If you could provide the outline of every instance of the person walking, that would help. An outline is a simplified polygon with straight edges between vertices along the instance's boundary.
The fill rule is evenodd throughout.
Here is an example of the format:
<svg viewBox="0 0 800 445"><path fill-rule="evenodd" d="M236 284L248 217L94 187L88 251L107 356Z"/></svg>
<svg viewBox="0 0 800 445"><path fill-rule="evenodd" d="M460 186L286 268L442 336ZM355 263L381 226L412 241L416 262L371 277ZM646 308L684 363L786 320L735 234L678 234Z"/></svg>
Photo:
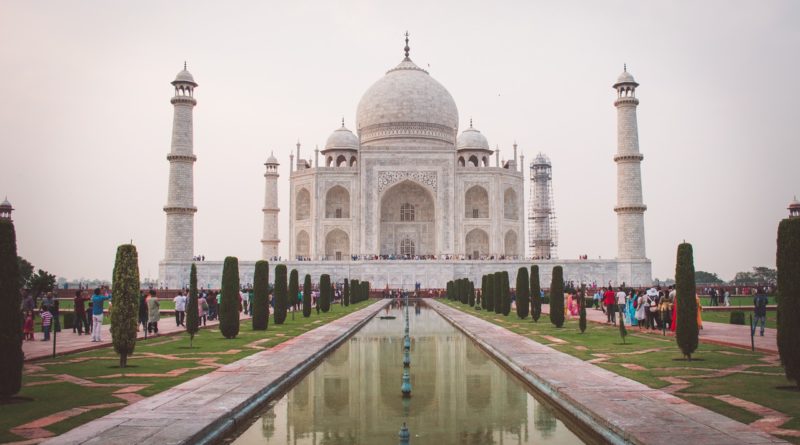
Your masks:
<svg viewBox="0 0 800 445"><path fill-rule="evenodd" d="M75 296L73 300L73 311L74 315L73 326L73 333L77 332L79 336L83 334L84 323L86 319L85 308L85 299L81 290L77 290L75 293ZM87 335L88 333L88 325L87 327Z"/></svg>
<svg viewBox="0 0 800 445"><path fill-rule="evenodd" d="M138 315L138 321L141 325L144 332L148 332L148 315L147 294L144 292L140 292L139 306ZM137 330L138 332L138 325Z"/></svg>
<svg viewBox="0 0 800 445"><path fill-rule="evenodd" d="M616 324L616 318L615 295L613 291L610 287L604 291L603 296L603 303L606 309L607 323L612 324Z"/></svg>
<svg viewBox="0 0 800 445"><path fill-rule="evenodd" d="M615 296L616 300L616 309L621 312L619 323L625 323L625 309L626 299L627 295L623 288L624 287L619 287L617 292Z"/></svg>
<svg viewBox="0 0 800 445"><path fill-rule="evenodd" d="M198 318L199 316L198 324L202 322L202 326L206 326L206 323L209 312L209 305L204 295L198 298Z"/></svg>
<svg viewBox="0 0 800 445"><path fill-rule="evenodd" d="M173 300L175 307L175 314L176 326L184 326L187 297L185 296L183 291L180 291L176 297L175 296Z"/></svg>
<svg viewBox="0 0 800 445"><path fill-rule="evenodd" d="M148 314L148 332L152 332L154 334L158 334L158 322L160 319L160 305L158 300L156 296L156 291L151 289L150 294L147 300Z"/></svg>
<svg viewBox="0 0 800 445"><path fill-rule="evenodd" d="M101 328L103 320L104 306L104 302L111 299L111 296L106 289L96 288L92 297L91 296L92 304L92 342L101 342Z"/></svg>
<svg viewBox="0 0 800 445"><path fill-rule="evenodd" d="M50 337L50 331L52 323L52 315L48 306L43 304L41 308L40 315L42 326L43 337L42 341L49 341Z"/></svg>
<svg viewBox="0 0 800 445"><path fill-rule="evenodd" d="M753 335L760 321L761 324L760 329L760 336L764 336L768 299L762 288L758 288L754 300L754 319L752 329Z"/></svg>

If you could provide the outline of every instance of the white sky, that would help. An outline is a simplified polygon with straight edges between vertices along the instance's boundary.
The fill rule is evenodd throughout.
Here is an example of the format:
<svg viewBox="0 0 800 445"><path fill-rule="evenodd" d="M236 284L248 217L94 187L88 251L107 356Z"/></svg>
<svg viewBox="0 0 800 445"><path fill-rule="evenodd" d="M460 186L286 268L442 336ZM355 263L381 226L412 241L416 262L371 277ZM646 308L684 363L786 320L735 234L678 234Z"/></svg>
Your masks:
<svg viewBox="0 0 800 445"><path fill-rule="evenodd" d="M230 255L252 260L260 257L264 162L272 149L281 162L281 238L288 241L288 159L299 137L305 158L312 157L315 144L322 146L343 115L352 130L359 98L369 86L402 59L403 32L411 31L412 59L450 90L458 105L462 130L470 119L508 159L515 138L528 161L541 150L552 158L561 258L612 257L616 254L615 178L616 122L612 85L626 62L639 83L639 122L648 256L653 260L654 277L673 277L676 246L683 239L694 244L696 268L719 273L725 280L755 265L774 266L776 228L793 194L800 194L797 103L800 96L800 1L577 2L359 1L346 2L86 1L0 1L0 192L14 204L19 253L36 265L66 278L110 278L117 245L132 240L139 248L141 276L155 278L164 247L166 187L172 118L171 82L186 60L199 85L195 113L195 154L196 252L214 260Z"/></svg>

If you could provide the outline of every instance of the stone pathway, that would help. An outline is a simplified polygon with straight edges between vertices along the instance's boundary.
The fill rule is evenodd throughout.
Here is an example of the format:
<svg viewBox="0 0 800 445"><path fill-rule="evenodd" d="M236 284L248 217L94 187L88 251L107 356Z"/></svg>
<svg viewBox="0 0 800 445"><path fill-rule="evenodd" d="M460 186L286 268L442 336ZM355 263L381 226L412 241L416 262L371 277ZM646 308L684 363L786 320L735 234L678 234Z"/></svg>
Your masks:
<svg viewBox="0 0 800 445"><path fill-rule="evenodd" d="M756 425L749 426L690 403L664 391L654 389L537 342L438 302L428 303L496 358L504 363L541 393L551 398L553 402L600 434L611 443L659 444L672 445L676 439L697 445L704 444L770 444L787 442L766 433ZM677 376L671 382L675 391L680 386L691 383ZM600 360L608 360L612 354L593 354ZM658 419L657 422L642 422L642 419Z"/></svg>
<svg viewBox="0 0 800 445"><path fill-rule="evenodd" d="M723 323L703 322L703 329L699 331L699 340L703 342L750 349L751 347L750 327L746 325L735 325ZM754 339L756 350L769 353L777 354L777 329L766 328L764 337L759 336L757 331ZM602 311L591 308L587 308L587 321L606 324L606 315ZM629 333L648 333L654 335L662 335L662 331L649 331L645 330L639 331L637 327L626 326ZM542 305L543 316L549 313L549 305ZM673 335L670 331L666 331L668 336Z"/></svg>
<svg viewBox="0 0 800 445"><path fill-rule="evenodd" d="M330 322L280 344L224 366L215 363L216 358L201 359L196 367L179 369L184 372L201 367L217 369L202 376L186 382L151 397L136 401L126 407L76 428L64 434L45 441L46 445L63 444L112 444L125 445L203 443L220 441L227 431L243 422L247 422L255 411L264 401L286 389L317 363L318 359L341 343L387 304L390 300L382 300L367 307ZM14 432L32 440L34 435L45 431L43 427L79 414L77 410L91 408L82 406L75 411L58 413L15 428ZM91 383L95 385L118 385L122 387L112 395L123 400L133 393L132 385ZM25 368L35 371L44 367L29 363ZM257 341L247 346L262 350ZM96 377L100 379L119 377L113 374ZM171 359L187 359L175 356L167 356ZM49 375L56 380L60 377Z"/></svg>

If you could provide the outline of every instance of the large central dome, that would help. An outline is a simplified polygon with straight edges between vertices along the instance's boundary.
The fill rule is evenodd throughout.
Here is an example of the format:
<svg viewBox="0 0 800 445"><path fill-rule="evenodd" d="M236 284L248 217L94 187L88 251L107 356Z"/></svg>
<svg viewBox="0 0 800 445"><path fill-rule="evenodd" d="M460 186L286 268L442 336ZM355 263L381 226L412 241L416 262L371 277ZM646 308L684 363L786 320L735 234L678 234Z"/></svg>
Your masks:
<svg viewBox="0 0 800 445"><path fill-rule="evenodd" d="M432 139L454 144L458 126L458 110L452 96L440 83L406 57L398 66L390 70L367 90L360 100L357 111L357 125L362 143L386 139L407 138L420 139Z"/></svg>

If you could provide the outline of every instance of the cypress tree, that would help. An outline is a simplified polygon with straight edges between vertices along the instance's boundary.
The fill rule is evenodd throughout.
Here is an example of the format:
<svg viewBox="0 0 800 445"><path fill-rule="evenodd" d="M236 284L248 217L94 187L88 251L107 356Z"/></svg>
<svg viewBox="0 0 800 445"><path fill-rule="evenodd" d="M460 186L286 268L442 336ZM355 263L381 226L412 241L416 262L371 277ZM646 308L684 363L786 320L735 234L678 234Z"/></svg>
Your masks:
<svg viewBox="0 0 800 445"><path fill-rule="evenodd" d="M8 398L18 393L21 387L24 354L22 349L23 335L23 318L21 313L20 274L16 243L15 230L13 223L10 219L0 219L0 358L0 398Z"/></svg>
<svg viewBox="0 0 800 445"><path fill-rule="evenodd" d="M467 304L468 300L468 279L464 278L463 278L461 279L460 280L460 292L461 290L460 298L460 302L463 304Z"/></svg>
<svg viewBox="0 0 800 445"><path fill-rule="evenodd" d="M327 313L330 309L331 297L331 292L332 292L330 276L329 274L322 274L320 278L320 308L323 313Z"/></svg>
<svg viewBox="0 0 800 445"><path fill-rule="evenodd" d="M368 281L364 281L363 283L362 281L363 293L363 299L367 301L370 297L370 282Z"/></svg>
<svg viewBox="0 0 800 445"><path fill-rule="evenodd" d="M357 279L353 279L355 280L351 280L350 284L351 288L350 293L351 291L351 302L353 303L357 303L361 301L360 299L360 295L359 294L361 289L360 286L360 281Z"/></svg>
<svg viewBox="0 0 800 445"><path fill-rule="evenodd" d="M190 280L189 295L186 308L186 330L190 337L190 349L193 345L193 338L199 330L198 298L197 277L197 271L196 266L193 262L190 272Z"/></svg>
<svg viewBox="0 0 800 445"><path fill-rule="evenodd" d="M287 269L285 265L280 264L275 267L274 300L274 321L276 325L283 324L286 318L287 312Z"/></svg>
<svg viewBox="0 0 800 445"><path fill-rule="evenodd" d="M541 315L542 303L539 273L539 269L537 265L532 265L531 268L530 279L531 315L534 322L537 322Z"/></svg>
<svg viewBox="0 0 800 445"><path fill-rule="evenodd" d="M778 231L776 265L777 269L778 298L777 303L777 341L780 358L783 365L787 379L795 381L800 388L800 218L795 217L782 220L779 225Z"/></svg>
<svg viewBox="0 0 800 445"><path fill-rule="evenodd" d="M581 285L581 291L579 297L579 328L581 333L584 333L586 328L587 323L586 314L585 285Z"/></svg>
<svg viewBox="0 0 800 445"><path fill-rule="evenodd" d="M503 297L503 307L502 312L504 316L508 316L510 313L511 307L510 288L509 275L507 271L501 271L501 290Z"/></svg>
<svg viewBox="0 0 800 445"><path fill-rule="evenodd" d="M625 324L624 310L625 306L623 305L617 305L619 326L620 335L624 343L626 343L627 330Z"/></svg>
<svg viewBox="0 0 800 445"><path fill-rule="evenodd" d="M518 271L516 283L516 296L517 314L520 319L525 319L528 315L530 303L529 302L529 279L527 267L520 267Z"/></svg>
<svg viewBox="0 0 800 445"><path fill-rule="evenodd" d="M299 292L300 292L299 281L299 272L295 269L291 269L289 277L289 284L287 298L287 311L291 306L292 310L296 304Z"/></svg>
<svg viewBox="0 0 800 445"><path fill-rule="evenodd" d="M695 271L693 259L693 250L691 244L684 242L678 246L676 266L675 284L677 309L676 332L676 341L686 359L691 360L691 354L698 348L699 334L696 315L697 311L695 279Z"/></svg>
<svg viewBox="0 0 800 445"><path fill-rule="evenodd" d="M306 274L304 278L303 293L302 297L303 299L303 317L306 318L310 317L312 310L312 306L311 302L312 298L312 282L310 274Z"/></svg>
<svg viewBox="0 0 800 445"><path fill-rule="evenodd" d="M268 291L269 287L269 265L267 261L261 260L256 262L255 267L253 280L252 325L252 330L265 330L268 328L269 314Z"/></svg>
<svg viewBox="0 0 800 445"><path fill-rule="evenodd" d="M344 280L343 297L343 302L345 307L349 306L350 302L350 297L349 280L345 278Z"/></svg>
<svg viewBox="0 0 800 445"><path fill-rule="evenodd" d="M120 356L119 368L125 368L127 364L127 357L134 352L137 335L138 313L140 283L137 250L133 244L123 244L118 247L113 273L112 292L111 328L112 340L115 350Z"/></svg>
<svg viewBox="0 0 800 445"><path fill-rule="evenodd" d="M559 328L563 326L564 322L564 291L563 270L562 266L554 266L552 274L552 279L550 289L550 319L552 324Z"/></svg>
<svg viewBox="0 0 800 445"><path fill-rule="evenodd" d="M239 334L239 297L240 284L239 280L238 259L230 256L225 258L223 266L222 283L222 296L219 307L219 327L223 336L228 339L233 339Z"/></svg>
<svg viewBox="0 0 800 445"><path fill-rule="evenodd" d="M487 274L486 279L486 285L487 285L484 296L486 305L485 306L486 311L494 311L494 280L495 276L492 272L492 274Z"/></svg>
<svg viewBox="0 0 800 445"><path fill-rule="evenodd" d="M475 287L473 282L469 281L468 285L469 289L468 294L468 304L471 308L475 306Z"/></svg>
<svg viewBox="0 0 800 445"><path fill-rule="evenodd" d="M504 309L504 304L502 290L502 276L499 271L494 273L493 287L494 311L497 315L503 313Z"/></svg>

